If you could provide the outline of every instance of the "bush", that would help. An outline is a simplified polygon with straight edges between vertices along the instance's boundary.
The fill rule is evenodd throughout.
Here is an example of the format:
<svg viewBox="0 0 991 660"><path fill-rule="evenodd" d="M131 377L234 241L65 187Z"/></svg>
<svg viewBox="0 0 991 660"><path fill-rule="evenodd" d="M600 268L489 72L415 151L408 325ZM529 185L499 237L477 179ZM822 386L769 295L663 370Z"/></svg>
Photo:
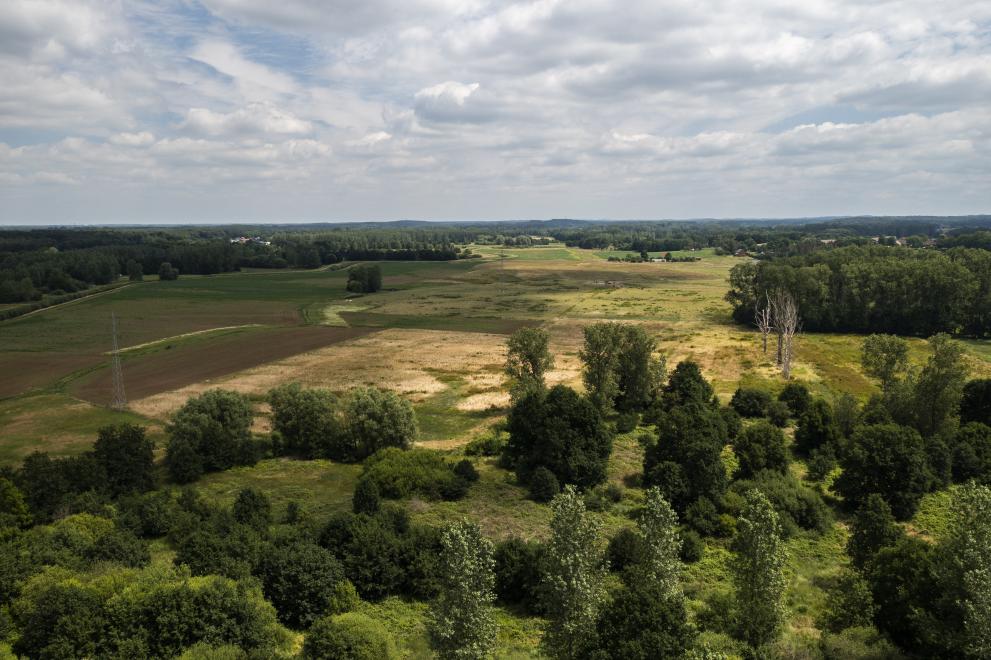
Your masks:
<svg viewBox="0 0 991 660"><path fill-rule="evenodd" d="M338 594L337 588L344 578L342 567L331 552L315 544L304 541L297 541L286 545L270 545L263 557L257 572L262 583L265 596L275 607L281 621L294 628L305 628L321 615L328 611Z"/></svg>
<svg viewBox="0 0 991 660"><path fill-rule="evenodd" d="M627 433L632 431L639 425L640 417L638 413L634 411L629 411L618 414L616 420L615 424L617 433Z"/></svg>
<svg viewBox="0 0 991 660"><path fill-rule="evenodd" d="M495 564L494 568L496 580L495 587L498 599L505 604L520 604L528 613L538 615L542 613L540 598L540 586L542 582L542 567L544 547L537 541L527 541L514 537L497 544L494 553Z"/></svg>
<svg viewBox="0 0 991 660"><path fill-rule="evenodd" d="M777 400L787 405L791 415L797 418L806 412L812 402L812 398L806 386L799 383L792 382L785 385L785 386L779 394Z"/></svg>
<svg viewBox="0 0 991 660"><path fill-rule="evenodd" d="M239 492L232 509L234 520L260 532L266 532L271 522L271 505L267 497L260 491L250 488L245 488Z"/></svg>
<svg viewBox="0 0 991 660"><path fill-rule="evenodd" d="M783 432L778 428L765 421L759 421L744 429L733 443L734 452L739 462L737 473L740 477L748 478L766 469L777 471L783 474L787 471L788 463L788 455Z"/></svg>
<svg viewBox="0 0 991 660"><path fill-rule="evenodd" d="M352 613L323 618L316 621L307 634L303 645L302 656L308 660L392 660L398 657L393 640L383 625L364 615Z"/></svg>
<svg viewBox="0 0 991 660"><path fill-rule="evenodd" d="M560 492L560 485L554 473L545 467L541 466L532 471L528 485L531 498L538 502L548 502Z"/></svg>
<svg viewBox="0 0 991 660"><path fill-rule="evenodd" d="M347 579L343 579L335 585L332 596L328 602L327 609L328 613L332 615L348 613L357 608L360 603L360 598L356 589L352 583Z"/></svg>
<svg viewBox="0 0 991 660"><path fill-rule="evenodd" d="M98 537L91 546L86 549L84 556L89 562L112 562L128 567L136 568L149 565L151 558L148 546L127 530L114 529Z"/></svg>
<svg viewBox="0 0 991 660"><path fill-rule="evenodd" d="M830 445L825 445L814 450L811 454L807 464L808 469L807 476L810 480L818 482L823 482L836 466L837 461L833 447Z"/></svg>
<svg viewBox="0 0 991 660"><path fill-rule="evenodd" d="M685 524L693 529L703 536L725 536L729 533L725 528L716 507L711 500L705 497L701 497L687 507L684 517Z"/></svg>
<svg viewBox="0 0 991 660"><path fill-rule="evenodd" d="M584 490L605 481L607 461L612 448L612 438L598 410L588 399L580 396L572 389L559 385L546 392L531 392L514 403L508 415L509 440L505 452L508 462L514 466L520 479L526 483L537 468L543 467L552 472L560 484L573 484Z"/></svg>
<svg viewBox="0 0 991 660"><path fill-rule="evenodd" d="M767 408L771 401L770 395L766 392L761 390L746 388L738 388L733 395L729 404L737 413L743 417L756 418L765 416Z"/></svg>
<svg viewBox="0 0 991 660"><path fill-rule="evenodd" d="M484 456L488 457L500 455L503 451L506 443L506 439L503 433L491 429L489 432L481 436L470 441L464 448L464 454L467 456Z"/></svg>
<svg viewBox="0 0 991 660"><path fill-rule="evenodd" d="M169 262L162 262L158 272L160 280L169 281L177 280L179 276L179 270L174 268Z"/></svg>
<svg viewBox="0 0 991 660"><path fill-rule="evenodd" d="M373 515L379 511L380 505L380 493L375 481L369 478L362 478L358 480L352 499L352 509L355 514L362 514Z"/></svg>
<svg viewBox="0 0 991 660"><path fill-rule="evenodd" d="M129 423L100 428L93 450L94 457L103 467L107 480L106 486L112 496L150 490L154 485L154 443L146 437L144 428Z"/></svg>
<svg viewBox="0 0 991 660"><path fill-rule="evenodd" d="M700 535L692 529L683 528L678 532L682 542L680 548L680 560L686 563L694 563L702 559L704 548L704 544Z"/></svg>
<svg viewBox="0 0 991 660"><path fill-rule="evenodd" d="M378 452L366 461L361 479L373 482L381 496L392 499L400 499L409 497L415 494L430 499L459 499L467 492L466 482L456 474L453 466L445 460L442 454L433 450L416 448L405 451L394 447L389 447Z"/></svg>
<svg viewBox="0 0 991 660"><path fill-rule="evenodd" d="M838 632L851 627L872 627L875 608L870 588L860 573L852 570L844 570L827 592L827 609L824 621L820 624L823 629L834 632Z"/></svg>
<svg viewBox="0 0 991 660"><path fill-rule="evenodd" d="M641 660L683 657L694 641L696 634L695 630L688 622L684 599L679 597L670 597L659 584L649 581L638 581L621 590L603 610L596 624L595 651L590 656L596 659Z"/></svg>
<svg viewBox="0 0 991 660"><path fill-rule="evenodd" d="M645 558L646 547L642 536L635 530L631 528L623 528L614 535L609 541L606 554L609 561L609 569L616 572L621 572L632 566L639 564Z"/></svg>
<svg viewBox="0 0 991 660"><path fill-rule="evenodd" d="M362 460L382 449L392 447L403 449L410 448L417 435L417 430L414 412L411 403L393 392L371 388L355 388L348 395L345 404L346 429L350 445L346 454L353 460Z"/></svg>
<svg viewBox="0 0 991 660"><path fill-rule="evenodd" d="M825 660L901 660L905 657L886 639L874 627L857 627L846 629L838 633L825 632L820 639L819 648Z"/></svg>
<svg viewBox="0 0 991 660"><path fill-rule="evenodd" d="M464 459L455 464L454 469L454 473L461 479L467 483L473 483L478 481L480 477L478 472L472 462L466 459Z"/></svg>
<svg viewBox="0 0 991 660"><path fill-rule="evenodd" d="M828 506L817 492L807 487L792 475L766 470L755 475L752 479L738 481L733 484L732 491L742 497L750 490L757 489L765 494L779 515L782 529L786 536L794 535L799 528L824 533L830 528L833 522L832 514Z"/></svg>
<svg viewBox="0 0 991 660"><path fill-rule="evenodd" d="M778 401L771 401L768 405L766 412L767 419L776 427L783 428L787 426L790 418L790 411L788 407L785 403Z"/></svg>

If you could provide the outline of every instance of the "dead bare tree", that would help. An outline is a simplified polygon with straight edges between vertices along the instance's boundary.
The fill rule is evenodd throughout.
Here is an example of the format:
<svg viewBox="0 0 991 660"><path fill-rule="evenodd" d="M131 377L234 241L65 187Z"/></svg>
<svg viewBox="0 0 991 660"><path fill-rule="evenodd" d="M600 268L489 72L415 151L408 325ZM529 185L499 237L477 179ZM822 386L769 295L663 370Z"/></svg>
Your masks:
<svg viewBox="0 0 991 660"><path fill-rule="evenodd" d="M765 301L762 307L760 300L755 303L754 315L755 317L755 323L762 336L762 351L766 356L768 337L769 333L774 329L772 315L772 307L769 294L765 294Z"/></svg>
<svg viewBox="0 0 991 660"><path fill-rule="evenodd" d="M797 301L791 293L782 289L775 291L771 301L773 323L778 335L778 363L781 367L784 378L789 380L794 347L794 337L800 327L800 319Z"/></svg>

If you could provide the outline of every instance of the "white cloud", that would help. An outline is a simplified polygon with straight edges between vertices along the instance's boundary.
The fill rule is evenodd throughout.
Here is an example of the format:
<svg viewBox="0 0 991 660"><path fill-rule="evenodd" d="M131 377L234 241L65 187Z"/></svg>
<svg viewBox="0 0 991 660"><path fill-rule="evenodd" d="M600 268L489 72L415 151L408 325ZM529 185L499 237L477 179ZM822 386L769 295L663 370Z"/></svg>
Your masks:
<svg viewBox="0 0 991 660"><path fill-rule="evenodd" d="M743 5L714 0L405 0L227 0L132 2L13 0L0 4L0 127L11 146L0 144L0 184L7 204L0 205L0 221L30 216L59 222L65 213L112 214L134 222L134 212L175 212L185 219L208 213L210 219L268 219L261 214L320 219L404 217L816 215L850 212L980 212L991 206L991 4L974 0L891 0L884 2L754 0Z"/></svg>

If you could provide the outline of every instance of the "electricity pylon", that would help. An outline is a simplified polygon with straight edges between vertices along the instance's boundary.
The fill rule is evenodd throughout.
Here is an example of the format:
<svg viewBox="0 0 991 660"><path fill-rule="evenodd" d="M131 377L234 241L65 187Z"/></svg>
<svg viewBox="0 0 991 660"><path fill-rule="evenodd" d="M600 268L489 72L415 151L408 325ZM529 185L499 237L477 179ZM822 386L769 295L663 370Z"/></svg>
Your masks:
<svg viewBox="0 0 991 660"><path fill-rule="evenodd" d="M117 321L115 313L112 313L112 341L113 345L111 362L113 387L112 408L119 410L126 408L127 402L124 387L118 341Z"/></svg>

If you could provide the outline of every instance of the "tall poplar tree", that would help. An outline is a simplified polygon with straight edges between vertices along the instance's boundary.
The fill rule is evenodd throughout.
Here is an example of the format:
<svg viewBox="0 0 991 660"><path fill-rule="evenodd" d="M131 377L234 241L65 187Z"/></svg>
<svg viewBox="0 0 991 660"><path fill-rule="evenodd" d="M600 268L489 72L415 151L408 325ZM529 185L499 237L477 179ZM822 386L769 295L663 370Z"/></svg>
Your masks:
<svg viewBox="0 0 991 660"><path fill-rule="evenodd" d="M759 647L774 641L783 622L784 614L783 596L786 584L783 572L786 556L782 540L782 531L778 516L770 502L764 494L755 489L746 495L746 505L738 520L737 533L732 546L736 553L732 566L738 608L741 614L741 632L743 639L754 647Z"/></svg>

